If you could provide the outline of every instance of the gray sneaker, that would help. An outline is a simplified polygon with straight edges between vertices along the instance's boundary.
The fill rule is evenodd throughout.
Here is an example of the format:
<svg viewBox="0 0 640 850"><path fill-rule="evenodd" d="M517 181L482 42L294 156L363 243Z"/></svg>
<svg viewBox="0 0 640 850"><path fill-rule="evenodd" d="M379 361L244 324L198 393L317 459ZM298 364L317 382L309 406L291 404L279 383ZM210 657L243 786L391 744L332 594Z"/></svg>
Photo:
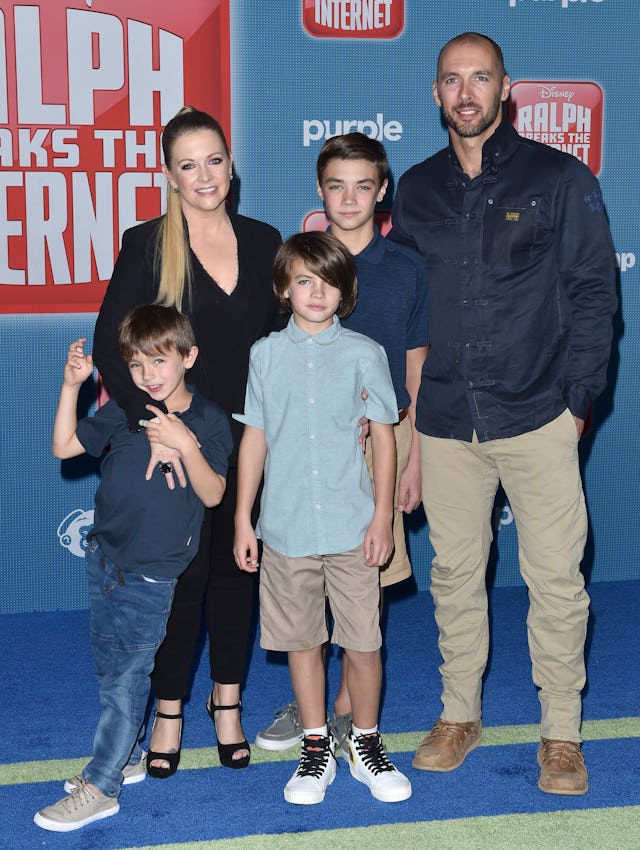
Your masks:
<svg viewBox="0 0 640 850"><path fill-rule="evenodd" d="M352 712L342 715L334 715L329 722L329 727L333 736L343 753L348 754L347 740L352 728Z"/></svg>
<svg viewBox="0 0 640 850"><path fill-rule="evenodd" d="M273 713L275 718L271 725L256 736L255 742L256 746L262 749L273 751L285 750L299 743L303 737L303 730L300 720L298 708L296 702L292 702Z"/></svg>
<svg viewBox="0 0 640 850"><path fill-rule="evenodd" d="M120 808L117 798L102 796L93 792L87 783L81 783L75 791L61 799L55 804L45 808L36 813L34 817L34 823L44 829L57 832L69 832L80 828L95 821L117 814Z"/></svg>
<svg viewBox="0 0 640 850"><path fill-rule="evenodd" d="M123 780L122 785L132 784L143 781L146 777L145 761L144 760L146 753L143 751L141 759L137 764L132 765L128 764L122 769ZM86 784L81 774L79 774L65 781L63 790L67 793L72 793L82 784Z"/></svg>

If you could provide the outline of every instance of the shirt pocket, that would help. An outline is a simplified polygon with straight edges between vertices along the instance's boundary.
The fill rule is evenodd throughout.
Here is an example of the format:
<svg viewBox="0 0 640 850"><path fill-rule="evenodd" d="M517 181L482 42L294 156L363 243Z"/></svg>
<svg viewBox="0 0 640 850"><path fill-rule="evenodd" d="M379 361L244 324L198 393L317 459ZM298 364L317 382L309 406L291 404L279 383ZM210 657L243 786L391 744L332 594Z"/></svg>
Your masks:
<svg viewBox="0 0 640 850"><path fill-rule="evenodd" d="M483 262L491 268L514 268L530 264L536 241L540 208L540 199L536 197L517 201L489 198L486 205L483 227L482 254Z"/></svg>

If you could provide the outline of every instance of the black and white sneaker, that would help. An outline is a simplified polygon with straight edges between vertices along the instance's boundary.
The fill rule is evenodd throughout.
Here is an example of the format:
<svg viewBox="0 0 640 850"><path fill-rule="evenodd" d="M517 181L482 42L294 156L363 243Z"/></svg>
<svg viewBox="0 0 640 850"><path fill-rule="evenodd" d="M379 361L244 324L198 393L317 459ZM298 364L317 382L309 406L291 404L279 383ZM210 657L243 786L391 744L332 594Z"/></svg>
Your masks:
<svg viewBox="0 0 640 850"><path fill-rule="evenodd" d="M383 802L398 802L408 799L412 793L412 787L407 777L395 768L387 756L379 732L373 734L354 737L353 732L348 736L343 753L349 764L351 774L354 778L368 786L373 797Z"/></svg>
<svg viewBox="0 0 640 850"><path fill-rule="evenodd" d="M301 757L298 768L286 785L284 791L284 797L287 802L302 805L311 805L321 803L324 799L327 787L334 781L336 773L335 742L331 736L315 736L303 737Z"/></svg>

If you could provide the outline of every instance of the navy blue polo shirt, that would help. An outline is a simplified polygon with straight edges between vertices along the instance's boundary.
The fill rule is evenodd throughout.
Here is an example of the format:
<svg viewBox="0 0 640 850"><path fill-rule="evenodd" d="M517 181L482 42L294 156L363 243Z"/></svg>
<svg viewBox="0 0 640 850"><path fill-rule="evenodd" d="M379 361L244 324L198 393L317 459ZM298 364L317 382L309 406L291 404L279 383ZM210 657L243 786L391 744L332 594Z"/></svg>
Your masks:
<svg viewBox="0 0 640 850"><path fill-rule="evenodd" d="M372 338L385 349L399 409L405 408L411 401L406 387L406 351L426 346L428 342L428 318L427 285L423 258L416 252L404 246L389 241L383 237L376 225L374 235L364 250L354 256L358 282L358 300L352 315L340 320L343 326Z"/></svg>
<svg viewBox="0 0 640 850"><path fill-rule="evenodd" d="M90 455L99 456L110 446L101 464L101 481L95 497L94 525L90 535L95 537L108 558L123 571L174 578L184 571L197 552L204 511L204 505L188 482L185 489L177 484L172 491L168 488L164 474L157 467L149 481L144 479L150 456L150 446L144 430L134 433L130 431L124 411L112 399L92 416L81 420L77 428L78 439ZM198 438L202 453L215 472L225 477L232 441L228 417L219 405L206 399L192 387L188 387L193 394L190 410L177 414Z"/></svg>

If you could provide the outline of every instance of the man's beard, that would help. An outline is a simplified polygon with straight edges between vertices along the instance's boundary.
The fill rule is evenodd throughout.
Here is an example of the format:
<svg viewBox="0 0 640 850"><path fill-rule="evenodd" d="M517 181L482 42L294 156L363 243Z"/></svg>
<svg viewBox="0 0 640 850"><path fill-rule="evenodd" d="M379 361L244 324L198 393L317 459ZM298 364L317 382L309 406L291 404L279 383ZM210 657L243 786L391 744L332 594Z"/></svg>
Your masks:
<svg viewBox="0 0 640 850"><path fill-rule="evenodd" d="M479 108L477 104L473 102L468 102L460 104L449 112L441 111L444 120L448 127L452 129L457 135L463 138L472 138L480 136L493 124L500 113L502 102L500 95L498 94L493 104L485 115L480 114L475 123L464 122L458 123L456 110L470 107Z"/></svg>

